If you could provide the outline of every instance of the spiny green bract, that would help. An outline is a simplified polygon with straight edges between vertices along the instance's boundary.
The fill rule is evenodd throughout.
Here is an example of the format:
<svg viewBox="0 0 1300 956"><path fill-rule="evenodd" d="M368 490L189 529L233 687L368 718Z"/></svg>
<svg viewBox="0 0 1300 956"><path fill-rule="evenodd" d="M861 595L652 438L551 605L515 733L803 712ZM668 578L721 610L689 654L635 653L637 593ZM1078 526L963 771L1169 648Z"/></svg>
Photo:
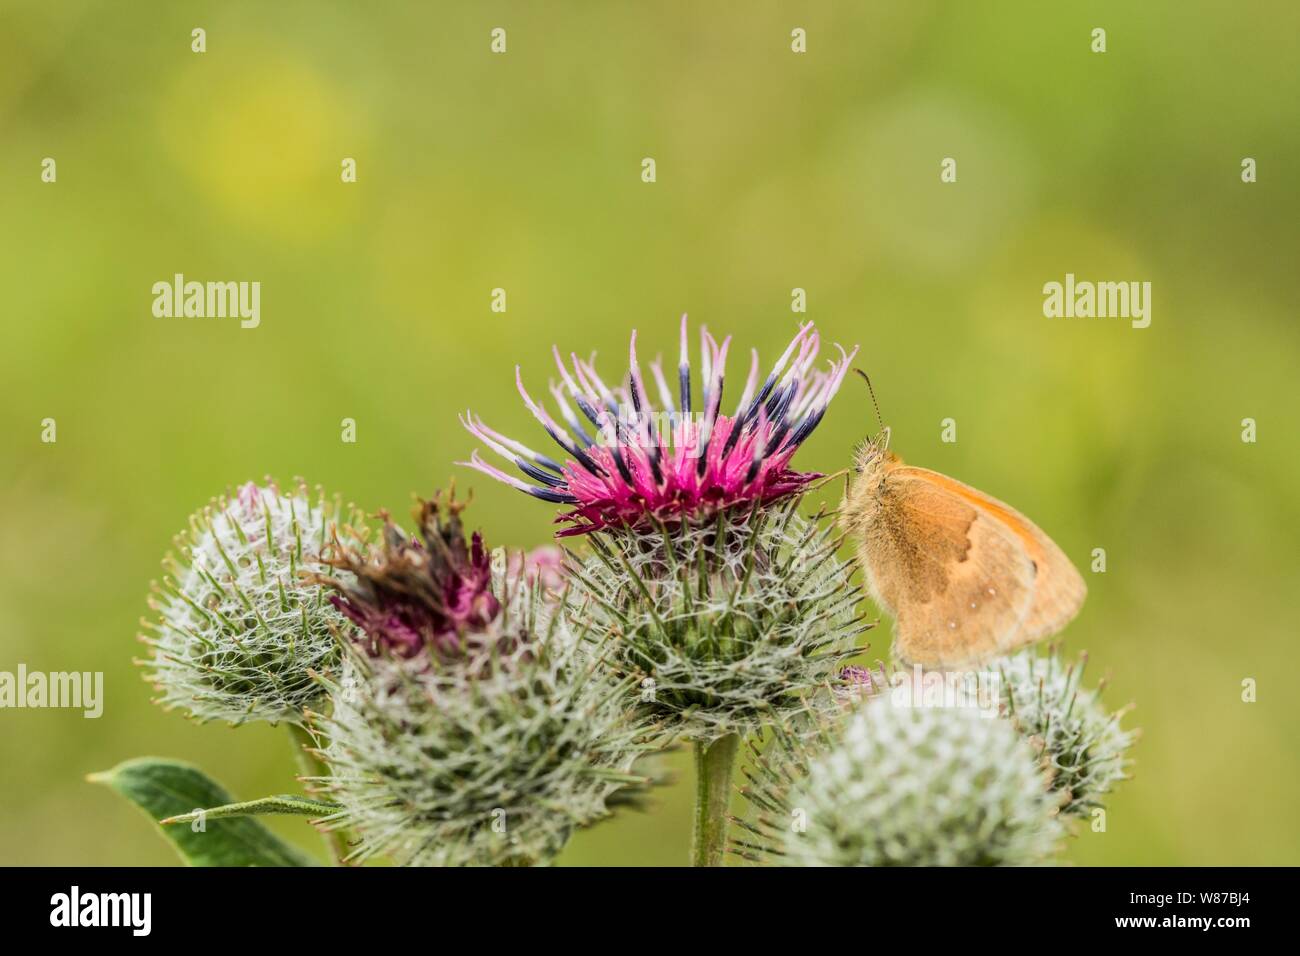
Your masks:
<svg viewBox="0 0 1300 956"><path fill-rule="evenodd" d="M831 530L796 515L797 498L775 509L728 510L707 526L678 525L651 530L607 529L590 535L593 553L581 561L571 555L567 569L572 581L567 613L614 637L604 658L617 672L637 680L642 710L677 735L706 742L731 733L744 733L800 710L804 699L836 681L840 662L855 653L855 637L866 629L856 609L860 589L850 583L852 568L838 559Z"/></svg>
<svg viewBox="0 0 1300 956"><path fill-rule="evenodd" d="M1101 704L1100 691L1081 687L1086 656L1076 664L1064 664L1055 650L1045 656L1029 650L1001 661L1000 710L1042 751L1054 772L1052 787L1062 797L1062 813L1079 818L1090 813L1121 779L1127 779L1127 751L1135 741L1137 732L1121 729L1122 710L1111 713Z"/></svg>
<svg viewBox="0 0 1300 956"><path fill-rule="evenodd" d="M734 842L740 856L795 866L869 866L1024 865L1045 862L1064 833L1041 761L1009 722L973 708L903 707L880 698L860 704L839 724L819 723L810 735L779 730L766 752L757 755L749 786L741 790L754 812L751 819L737 821L748 834Z"/></svg>
<svg viewBox="0 0 1300 956"><path fill-rule="evenodd" d="M502 614L456 659L424 655L410 660L349 654L331 715L317 721L329 742L324 754L331 774L319 782L344 809L323 824L354 830L361 840L349 859L358 862L384 855L403 865L536 865L551 862L575 829L605 818L616 803L634 800L648 779L632 772L633 761L649 751L647 727L628 717L631 688L592 664L586 646L546 604L532 582L516 579L502 599Z"/></svg>
<svg viewBox="0 0 1300 956"><path fill-rule="evenodd" d="M248 482L235 495L218 498L190 517L188 530L175 538L176 551L165 558L163 578L154 584L149 606L160 613L156 623L144 619L141 639L153 648L146 677L156 687L162 706L182 708L199 720L218 719L238 723L252 719L301 722L303 710L321 697L324 689L311 676L336 667L340 650L331 629L351 626L330 604L322 587L302 581L301 570L325 570L318 560L342 512L339 501L325 498L319 487L313 494L301 481L287 494L269 481L264 487Z"/></svg>

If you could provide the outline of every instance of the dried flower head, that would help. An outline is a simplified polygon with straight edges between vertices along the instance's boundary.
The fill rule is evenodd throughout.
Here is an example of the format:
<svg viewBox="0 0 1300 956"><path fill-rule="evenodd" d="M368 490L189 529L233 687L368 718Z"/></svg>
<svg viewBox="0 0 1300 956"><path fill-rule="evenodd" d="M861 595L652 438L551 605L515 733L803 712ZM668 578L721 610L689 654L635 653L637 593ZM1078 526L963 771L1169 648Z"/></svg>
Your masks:
<svg viewBox="0 0 1300 956"><path fill-rule="evenodd" d="M633 771L633 762L648 750L648 728L630 715L631 684L594 665L600 639L573 630L539 584L539 576L497 551L483 564L484 546L476 534L467 543L459 518L462 506L438 498L421 506L422 543L418 546L390 527L382 550L331 555L332 562L357 574L356 586L335 585L347 611L366 634L333 690L333 711L316 722L329 742L323 754L331 774L318 782L344 807L325 824L354 830L360 837L351 858L358 861L384 855L406 865L526 865L550 862L576 828L604 819L618 803L634 798L649 780Z"/></svg>
<svg viewBox="0 0 1300 956"><path fill-rule="evenodd" d="M686 317L681 322L677 398L673 397L658 359L650 367L657 387L659 406L649 396L637 357L635 331L631 338L629 371L617 387L606 386L591 362L572 355L570 368L554 350L560 381L550 388L565 425L559 423L527 393L518 367L515 380L523 401L567 457L563 464L491 429L470 412L461 420L469 431L522 472L529 482L516 478L485 462L476 451L467 465L540 499L574 507L561 518L573 525L559 535L581 534L608 527L646 529L661 523L708 521L719 510L770 503L799 493L818 474L793 471L789 464L796 450L818 425L856 354L843 352L824 370L814 370L820 339L812 323L802 327L760 386L758 356L754 350L746 386L732 416L721 412L730 336L719 345L706 329L701 329L702 393L693 399Z"/></svg>
<svg viewBox="0 0 1300 956"><path fill-rule="evenodd" d="M332 567L348 572L345 579L320 576L319 580L335 590L330 602L362 630L366 650L373 656L385 654L411 658L428 649L443 655L460 654L467 638L485 631L501 612L501 604L492 591L491 559L477 531L467 542L459 516L469 502L456 502L453 490L444 500L441 494L419 504L414 515L420 538L409 537L383 512L382 547L361 552L338 543L326 551L322 559Z"/></svg>
<svg viewBox="0 0 1300 956"><path fill-rule="evenodd" d="M313 494L301 481L286 494L269 479L263 486L248 482L233 496L218 498L190 518L188 531L175 539L176 551L164 559L164 575L154 584L150 606L160 614L156 623L144 619L141 639L154 650L145 664L163 706L184 708L196 719L294 721L324 693L312 675L336 668L339 650L331 629L346 626L346 620L330 605L320 587L304 579L302 572L323 569L317 557L344 513L338 500L326 499L318 488Z"/></svg>
<svg viewBox="0 0 1300 956"><path fill-rule="evenodd" d="M1080 686L1087 659L1083 654L1076 664L1063 663L1055 647L1047 655L1026 651L1005 659L998 665L1001 675L1000 711L1042 752L1054 772L1052 787L1062 798L1062 814L1082 818L1098 807L1118 782L1127 778L1128 751L1137 739L1137 732L1120 727L1126 708L1110 713L1099 700L1103 686L1093 690Z"/></svg>
<svg viewBox="0 0 1300 956"><path fill-rule="evenodd" d="M796 866L868 866L1027 865L1047 862L1064 833L1043 764L1009 722L972 708L902 707L880 697L857 706L841 723L815 719L815 732L800 734L780 727L766 751L755 749L754 768L742 793L752 809L751 818L734 821L746 832L732 843L741 857Z"/></svg>

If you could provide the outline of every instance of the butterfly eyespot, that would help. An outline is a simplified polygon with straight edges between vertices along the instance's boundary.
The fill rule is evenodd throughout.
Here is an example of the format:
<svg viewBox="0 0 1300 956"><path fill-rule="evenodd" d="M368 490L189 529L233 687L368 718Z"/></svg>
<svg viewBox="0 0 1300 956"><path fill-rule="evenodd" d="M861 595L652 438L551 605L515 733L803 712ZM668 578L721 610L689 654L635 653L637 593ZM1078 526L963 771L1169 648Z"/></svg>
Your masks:
<svg viewBox="0 0 1300 956"><path fill-rule="evenodd" d="M970 609L975 610L977 607L977 602L973 600L970 603Z"/></svg>
<svg viewBox="0 0 1300 956"><path fill-rule="evenodd" d="M996 592L993 587L987 587L986 593L991 597L995 596Z"/></svg>
<svg viewBox="0 0 1300 956"><path fill-rule="evenodd" d="M958 624L956 620L951 620L947 623L950 630L954 630L957 629Z"/></svg>

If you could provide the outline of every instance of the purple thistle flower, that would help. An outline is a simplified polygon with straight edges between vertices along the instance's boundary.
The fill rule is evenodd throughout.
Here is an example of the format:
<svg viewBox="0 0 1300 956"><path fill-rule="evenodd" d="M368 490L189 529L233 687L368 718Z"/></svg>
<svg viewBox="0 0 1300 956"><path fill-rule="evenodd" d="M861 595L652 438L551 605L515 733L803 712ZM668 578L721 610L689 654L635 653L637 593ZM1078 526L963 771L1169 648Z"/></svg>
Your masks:
<svg viewBox="0 0 1300 956"><path fill-rule="evenodd" d="M851 665L841 668L838 675L840 684L835 687L836 695L842 699L855 701L863 697L873 696L884 692L889 684L889 676L883 663L878 663L875 671L859 665Z"/></svg>
<svg viewBox="0 0 1300 956"><path fill-rule="evenodd" d="M485 461L476 450L464 464L542 500L575 507L557 519L573 523L558 536L583 534L609 527L636 527L656 520L668 522L705 518L734 506L766 504L798 493L821 474L795 471L788 466L797 448L817 427L857 353L843 351L823 370L814 369L821 339L811 322L801 328L760 386L757 350L751 352L750 373L733 415L721 413L729 336L720 344L701 328L702 392L694 401L687 345L687 318L682 316L677 397L673 395L658 359L650 365L659 399L657 407L647 389L637 357L635 330L631 338L629 371L617 389L606 386L593 364L572 354L569 368L553 349L561 381L550 386L563 426L529 395L516 366L516 384L525 404L564 453L564 464L494 431L471 412L461 419L463 426L492 450L516 466L530 482L508 474Z"/></svg>
<svg viewBox="0 0 1300 956"><path fill-rule="evenodd" d="M366 553L336 543L321 560L333 567L350 572L355 581L320 578L337 591L329 600L363 631L366 651L374 657L385 653L411 659L426 649L445 658L464 651L467 636L486 631L501 612L501 603L492 592L490 555L476 531L467 543L459 516L466 503L435 495L432 501L421 501L415 513L422 541L408 537L384 514L383 547Z"/></svg>
<svg viewBox="0 0 1300 956"><path fill-rule="evenodd" d="M869 669L858 665L852 665L842 668L839 675L841 680L851 688L864 690L869 693L875 690L873 676Z"/></svg>

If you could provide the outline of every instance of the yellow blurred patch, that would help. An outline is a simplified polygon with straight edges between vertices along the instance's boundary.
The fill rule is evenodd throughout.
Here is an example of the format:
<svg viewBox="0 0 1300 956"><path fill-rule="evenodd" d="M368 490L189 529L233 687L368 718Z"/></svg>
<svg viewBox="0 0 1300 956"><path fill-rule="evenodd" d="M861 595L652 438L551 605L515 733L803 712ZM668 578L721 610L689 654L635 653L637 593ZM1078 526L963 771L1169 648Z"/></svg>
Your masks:
<svg viewBox="0 0 1300 956"><path fill-rule="evenodd" d="M206 203L248 228L307 244L339 229L350 206L338 190L357 188L340 182L340 161L359 152L355 135L340 136L338 130L355 130L355 117L341 106L342 94L305 62L259 51L236 58L199 55L161 99L158 119L159 133L170 159L188 175Z"/></svg>

